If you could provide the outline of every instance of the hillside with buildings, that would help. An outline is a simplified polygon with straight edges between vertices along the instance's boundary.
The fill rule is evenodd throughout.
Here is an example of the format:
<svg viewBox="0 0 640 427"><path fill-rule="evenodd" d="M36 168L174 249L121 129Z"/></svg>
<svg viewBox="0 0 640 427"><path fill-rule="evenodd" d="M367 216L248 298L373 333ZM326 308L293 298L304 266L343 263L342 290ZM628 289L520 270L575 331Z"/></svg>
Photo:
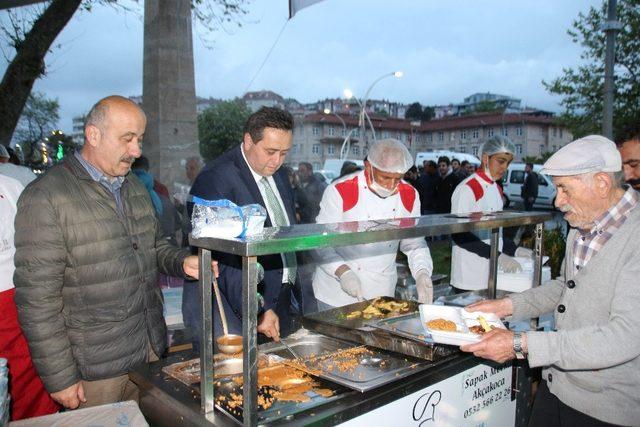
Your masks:
<svg viewBox="0 0 640 427"><path fill-rule="evenodd" d="M521 99L489 93L477 93L465 98L461 103L442 106L433 106L435 117L428 121L417 121L404 118L409 105L387 100L367 100L365 110L370 120L364 136L359 121L360 107L357 99L329 98L306 104L268 90L247 92L242 99L253 112L264 106L275 107L287 110L294 116L295 122L293 146L287 161L293 166L303 161L311 163L315 169L320 169L326 159L338 159L343 148L347 149L346 158L361 159L366 155L367 144L375 139L394 138L404 142L412 153L427 151L446 150L477 155L483 142L494 135L500 134L508 137L514 142L517 151L515 161L521 161L526 157L539 157L547 153L553 153L572 140L572 135L566 128L557 122L552 112L521 106ZM76 143L82 144L83 115L73 118L73 136ZM197 113L222 101L218 99L197 97ZM130 97L141 104L141 96Z"/></svg>

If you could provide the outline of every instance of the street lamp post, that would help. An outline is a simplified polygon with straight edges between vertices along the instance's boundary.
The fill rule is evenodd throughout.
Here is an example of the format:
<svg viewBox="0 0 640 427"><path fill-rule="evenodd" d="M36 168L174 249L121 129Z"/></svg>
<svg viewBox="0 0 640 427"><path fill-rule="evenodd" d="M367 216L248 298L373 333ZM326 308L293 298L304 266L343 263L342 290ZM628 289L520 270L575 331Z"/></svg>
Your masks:
<svg viewBox="0 0 640 427"><path fill-rule="evenodd" d="M616 8L616 0L608 0L608 9L607 20L603 26L603 29L606 35L605 62L604 90L603 109L603 123L602 127L604 136L611 139L613 138L613 129L612 125L613 117L613 105L615 89L614 82L615 50L615 43L616 33L622 29L621 23L617 21Z"/></svg>
<svg viewBox="0 0 640 427"><path fill-rule="evenodd" d="M371 129L374 143L376 139L375 130L369 116L366 111L366 105L371 91L376 84L383 79L392 76L400 79L403 75L403 71L395 71L390 73L386 73L375 80L373 82L366 91L362 101L358 100L358 98L354 98L360 107L359 125L364 143L364 149L368 152L368 141L366 138L366 129L365 118ZM345 89L344 93L347 99L353 98L353 94L349 89Z"/></svg>
<svg viewBox="0 0 640 427"><path fill-rule="evenodd" d="M340 153L340 160L344 160L348 154L349 148L349 142L351 134L353 131L353 129L347 132L347 127L345 121L336 113L325 107L324 112L326 114L332 114L339 119L343 126L343 133L346 135L341 146Z"/></svg>

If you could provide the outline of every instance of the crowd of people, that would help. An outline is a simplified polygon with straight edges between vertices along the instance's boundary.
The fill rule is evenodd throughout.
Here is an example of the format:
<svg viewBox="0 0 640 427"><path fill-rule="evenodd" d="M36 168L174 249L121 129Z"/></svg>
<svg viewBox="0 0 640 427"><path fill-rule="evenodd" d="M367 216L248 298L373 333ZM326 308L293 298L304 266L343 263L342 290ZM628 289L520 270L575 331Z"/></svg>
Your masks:
<svg viewBox="0 0 640 427"><path fill-rule="evenodd" d="M147 121L143 110L125 97L111 96L97 102L86 117L84 146L34 181L25 183L6 175L0 163L0 211L3 221L0 255L0 357L9 358L13 420L83 407L138 398L138 388L127 375L139 365L159 359L166 350L167 338L159 276L182 281L184 325L191 328L196 352L200 335L199 263L188 243L190 202L172 200L167 188L154 178L140 147ZM517 357L528 357L530 366L544 366L543 382L535 400L532 425L577 425L640 424L640 378L639 293L634 290L639 266L639 245L640 134L626 135L617 149L613 142L601 136L588 136L564 146L545 163L542 172L552 176L558 191L556 203L571 227L561 276L538 288L498 300L478 302L467 308L527 319L555 311L555 329L549 332L492 330L479 342L460 349L501 363ZM285 166L293 140L293 119L288 112L275 108L262 108L249 117L239 144L204 166L199 158L186 159L186 170L191 195L208 200L228 199L238 205L261 204L267 212L266 227L284 227L304 223L333 223L396 218L411 222L421 215L503 210L500 182L516 153L513 143L503 135L490 138L482 145L480 166L442 156L417 168L405 144L392 138L372 142L362 169L351 163L334 182L328 183L314 173L310 163L300 163L295 171ZM258 285L262 298L256 328L264 340L278 340L292 332L296 316L329 309L380 296L394 296L397 279L396 258L398 251L405 253L421 304L433 302L432 257L425 238L411 238L358 246L332 247L310 252L259 256L265 277ZM487 287L489 263L488 236L481 233L461 233L453 236L451 285L459 292ZM211 267L216 273L230 333L242 334L242 258L215 251ZM517 257L531 257L533 252L501 237L498 262L503 272L518 271ZM522 196L528 210L534 205L537 184L532 164L527 166ZM214 336L224 333L218 315L214 315ZM0 160L11 158L0 146Z"/></svg>

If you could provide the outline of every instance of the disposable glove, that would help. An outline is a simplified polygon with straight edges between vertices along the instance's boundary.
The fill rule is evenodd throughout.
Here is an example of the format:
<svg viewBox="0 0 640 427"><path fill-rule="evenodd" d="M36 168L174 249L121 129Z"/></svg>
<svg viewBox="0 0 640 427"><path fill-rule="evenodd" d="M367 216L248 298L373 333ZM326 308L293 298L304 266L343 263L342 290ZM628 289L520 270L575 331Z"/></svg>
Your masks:
<svg viewBox="0 0 640 427"><path fill-rule="evenodd" d="M416 274L415 278L418 295L418 302L425 304L431 304L433 300L433 285L429 274L426 269L420 269Z"/></svg>
<svg viewBox="0 0 640 427"><path fill-rule="evenodd" d="M515 256L517 257L528 258L533 258L533 251L530 249L522 247L518 247L515 252Z"/></svg>
<svg viewBox="0 0 640 427"><path fill-rule="evenodd" d="M339 278L342 290L351 296L363 301L362 288L360 280L356 274L351 270L346 270Z"/></svg>
<svg viewBox="0 0 640 427"><path fill-rule="evenodd" d="M512 257L503 253L498 256L498 265L501 270L505 273L517 273L522 271L522 268L518 261Z"/></svg>

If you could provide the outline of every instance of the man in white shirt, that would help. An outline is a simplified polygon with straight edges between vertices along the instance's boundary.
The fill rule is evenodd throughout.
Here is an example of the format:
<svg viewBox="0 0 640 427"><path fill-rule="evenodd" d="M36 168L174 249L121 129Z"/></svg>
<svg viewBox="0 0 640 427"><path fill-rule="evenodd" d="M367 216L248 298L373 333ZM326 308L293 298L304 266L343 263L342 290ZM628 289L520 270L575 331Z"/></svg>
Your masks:
<svg viewBox="0 0 640 427"><path fill-rule="evenodd" d="M460 183L452 195L451 212L455 214L463 214L499 211L503 210L502 189L498 184L504 175L515 154L515 147L509 139L503 136L496 135L485 142L480 149L482 164L475 173ZM451 235L453 240L451 270L451 284L457 291L465 291L486 289L489 277L490 239L490 230L481 230L475 232L459 233ZM506 273L513 273L521 271L522 267L513 256L529 258L533 252L526 248L518 248L513 241L501 237L499 241L500 253L498 260L500 270Z"/></svg>
<svg viewBox="0 0 640 427"><path fill-rule="evenodd" d="M0 144L0 174L13 178L20 182L25 187L37 177L29 168L11 163L11 157L7 148Z"/></svg>
<svg viewBox="0 0 640 427"><path fill-rule="evenodd" d="M318 250L320 260L313 279L313 287L320 311L381 296L394 296L397 279L396 260L398 248L407 255L409 266L416 282L420 303L431 303L433 295L431 277L433 266L429 250L424 238L411 238L360 245ZM329 223L403 218L420 216L420 199L415 188L403 181L402 177L413 164L412 156L402 142L391 139L375 142L369 151L364 170L337 180L325 189L316 223Z"/></svg>

